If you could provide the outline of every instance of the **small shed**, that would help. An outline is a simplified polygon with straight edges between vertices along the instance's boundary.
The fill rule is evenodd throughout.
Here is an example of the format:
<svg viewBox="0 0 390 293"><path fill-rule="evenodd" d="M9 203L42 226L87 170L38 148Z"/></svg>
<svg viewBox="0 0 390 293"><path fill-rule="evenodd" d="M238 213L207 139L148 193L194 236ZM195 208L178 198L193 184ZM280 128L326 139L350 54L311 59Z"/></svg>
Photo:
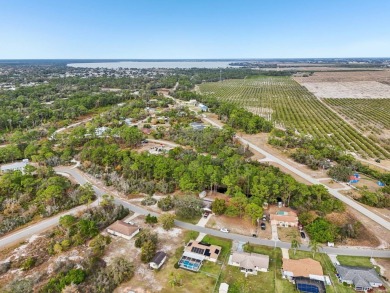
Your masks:
<svg viewBox="0 0 390 293"><path fill-rule="evenodd" d="M219 293L228 293L229 287L230 286L226 283L221 283L219 289Z"/></svg>
<svg viewBox="0 0 390 293"><path fill-rule="evenodd" d="M158 252L157 252L149 264L151 268L155 269L159 269L162 266L166 260L167 256L165 252L161 251L160 251Z"/></svg>

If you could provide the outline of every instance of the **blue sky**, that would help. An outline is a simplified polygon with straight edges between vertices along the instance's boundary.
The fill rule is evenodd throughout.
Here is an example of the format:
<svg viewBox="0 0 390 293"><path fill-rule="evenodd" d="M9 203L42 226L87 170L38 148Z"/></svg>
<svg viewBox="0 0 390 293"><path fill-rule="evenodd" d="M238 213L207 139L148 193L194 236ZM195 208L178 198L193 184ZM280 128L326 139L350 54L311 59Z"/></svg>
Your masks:
<svg viewBox="0 0 390 293"><path fill-rule="evenodd" d="M127 58L286 58L319 57L390 57L390 0L323 0L319 1L287 0L250 1L208 0L110 0L101 1L79 0L0 0L0 59L25 58Z"/></svg>

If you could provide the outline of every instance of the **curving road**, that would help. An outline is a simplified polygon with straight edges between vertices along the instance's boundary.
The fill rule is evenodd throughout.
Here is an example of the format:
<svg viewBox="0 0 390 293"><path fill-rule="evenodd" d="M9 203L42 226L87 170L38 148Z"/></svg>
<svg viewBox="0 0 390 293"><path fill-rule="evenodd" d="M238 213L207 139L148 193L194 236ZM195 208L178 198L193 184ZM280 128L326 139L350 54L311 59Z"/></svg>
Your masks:
<svg viewBox="0 0 390 293"><path fill-rule="evenodd" d="M7 236L0 238L0 247L4 247L24 240L31 236L42 232L57 224L60 217L66 214L73 214L81 211L87 208L85 205L84 206L80 206L69 211L30 226ZM273 247L286 248L290 248L290 243L257 238L237 234L225 233L211 229L176 220L175 222L176 226L184 229L198 231L198 232L229 239ZM325 247L321 249L322 252L340 255L363 256L387 258L390 258L390 251L386 250L367 249L347 248L337 248ZM89 182L85 174L73 167L60 167L56 168L56 172L60 174L67 174L72 177L77 182L82 185ZM132 204L118 197L114 197L114 203L122 205L134 212L143 215L152 214L150 215L158 216L158 214L149 211L141 207ZM107 192L92 184L98 199L91 205L97 205L100 197ZM310 250L307 246L303 245L298 249L308 251Z"/></svg>
<svg viewBox="0 0 390 293"><path fill-rule="evenodd" d="M282 166L311 183L316 184L321 184L327 189L329 193L343 202L361 213L390 231L390 222L372 212L355 201L345 196L336 190L325 185L318 180L292 166L248 141L241 137L237 136L237 139L241 141L241 143L247 145L258 152L264 155L270 161L277 163ZM217 123L206 117L203 117L202 119L218 128L222 128L222 126Z"/></svg>

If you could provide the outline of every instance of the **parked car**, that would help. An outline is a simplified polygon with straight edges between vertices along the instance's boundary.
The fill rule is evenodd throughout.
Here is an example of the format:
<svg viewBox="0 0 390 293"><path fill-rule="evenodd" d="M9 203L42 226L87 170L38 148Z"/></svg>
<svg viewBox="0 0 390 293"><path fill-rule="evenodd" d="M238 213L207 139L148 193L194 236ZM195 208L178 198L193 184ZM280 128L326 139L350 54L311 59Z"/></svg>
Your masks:
<svg viewBox="0 0 390 293"><path fill-rule="evenodd" d="M230 231L226 228L221 228L220 231L224 233L229 233Z"/></svg>
<svg viewBox="0 0 390 293"><path fill-rule="evenodd" d="M267 217L268 216L264 215L263 214L262 221L267 221Z"/></svg>
<svg viewBox="0 0 390 293"><path fill-rule="evenodd" d="M257 238L257 234L252 234L252 237Z"/></svg>
<svg viewBox="0 0 390 293"><path fill-rule="evenodd" d="M263 221L261 224L262 225L260 225L262 230L266 230L266 225Z"/></svg>
<svg viewBox="0 0 390 293"><path fill-rule="evenodd" d="M300 232L301 238L305 239L306 237L305 233L304 232Z"/></svg>
<svg viewBox="0 0 390 293"><path fill-rule="evenodd" d="M381 162L380 159L376 159L375 162L380 163Z"/></svg>
<svg viewBox="0 0 390 293"><path fill-rule="evenodd" d="M205 212L203 215L204 218L207 218L208 217L210 213L209 212Z"/></svg>

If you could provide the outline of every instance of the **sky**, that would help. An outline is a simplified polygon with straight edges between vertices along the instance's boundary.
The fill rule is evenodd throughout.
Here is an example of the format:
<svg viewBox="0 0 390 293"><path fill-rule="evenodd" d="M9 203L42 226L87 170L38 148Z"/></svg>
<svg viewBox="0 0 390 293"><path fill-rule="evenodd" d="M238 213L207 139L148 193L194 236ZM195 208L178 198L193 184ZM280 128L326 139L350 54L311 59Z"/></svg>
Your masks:
<svg viewBox="0 0 390 293"><path fill-rule="evenodd" d="M283 0L232 1L228 0L58 0L0 0L0 59L158 59L249 58L301 58L390 57L390 0L385 0Z"/></svg>

